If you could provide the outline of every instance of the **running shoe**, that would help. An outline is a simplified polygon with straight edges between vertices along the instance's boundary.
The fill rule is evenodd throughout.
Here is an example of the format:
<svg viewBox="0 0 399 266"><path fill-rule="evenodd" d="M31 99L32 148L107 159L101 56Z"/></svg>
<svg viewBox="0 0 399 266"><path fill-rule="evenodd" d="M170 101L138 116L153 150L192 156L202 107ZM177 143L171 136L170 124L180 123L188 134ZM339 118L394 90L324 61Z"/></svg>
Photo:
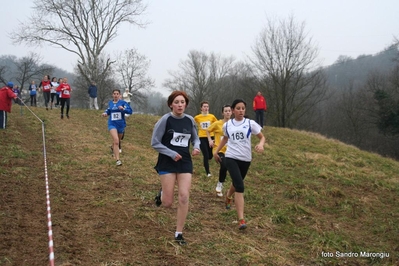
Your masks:
<svg viewBox="0 0 399 266"><path fill-rule="evenodd" d="M247 228L247 226L244 219L241 219L239 223L239 230L243 230Z"/></svg>
<svg viewBox="0 0 399 266"><path fill-rule="evenodd" d="M226 195L226 202L225 200L226 209L228 209L228 211L231 207L232 197L233 196L229 197Z"/></svg>
<svg viewBox="0 0 399 266"><path fill-rule="evenodd" d="M122 153L122 149L119 149L119 153Z"/></svg>
<svg viewBox="0 0 399 266"><path fill-rule="evenodd" d="M66 114L66 117L69 119L70 118L68 114Z"/></svg>
<svg viewBox="0 0 399 266"><path fill-rule="evenodd" d="M207 177L211 177L212 176L210 172L209 174L208 172Z"/></svg>
<svg viewBox="0 0 399 266"><path fill-rule="evenodd" d="M155 203L157 207L161 206L162 203L161 198L162 193L162 189L161 188L155 197Z"/></svg>
<svg viewBox="0 0 399 266"><path fill-rule="evenodd" d="M222 192L223 187L223 183L222 182L218 182L216 188L216 192L220 193L221 192Z"/></svg>
<svg viewBox="0 0 399 266"><path fill-rule="evenodd" d="M178 235L179 236L175 237L175 241L180 245L183 246L187 245L187 243L184 239L182 234L178 234Z"/></svg>
<svg viewBox="0 0 399 266"><path fill-rule="evenodd" d="M117 166L121 166L122 164L123 163L119 160L117 160L116 163Z"/></svg>

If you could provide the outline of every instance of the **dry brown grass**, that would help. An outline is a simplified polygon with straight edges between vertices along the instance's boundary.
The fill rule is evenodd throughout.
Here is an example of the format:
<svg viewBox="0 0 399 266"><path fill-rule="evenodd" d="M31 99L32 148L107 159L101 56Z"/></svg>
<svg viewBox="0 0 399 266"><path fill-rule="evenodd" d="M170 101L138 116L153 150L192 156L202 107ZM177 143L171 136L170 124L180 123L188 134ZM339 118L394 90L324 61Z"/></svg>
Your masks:
<svg viewBox="0 0 399 266"><path fill-rule="evenodd" d="M169 210L155 207L153 199L160 185L158 177L153 169L157 154L149 145L153 126L158 118L147 115L134 115L129 117L121 158L124 166L116 167L109 150L111 140L107 131L105 118L100 117L100 111L71 109L71 119L60 120L57 110L46 111L42 108L34 108L35 112L45 121L47 154L50 186L56 265L281 265L393 265L399 262L398 227L399 163L392 160L368 153L318 135L277 128L266 128L268 142L264 155L255 154L246 182L246 215L249 229L243 232L237 231L236 212L224 210L223 199L216 198L214 192L216 181L217 165L211 161L212 178L205 177L200 157L194 159L195 167L190 203L190 210L185 229L185 237L190 245L182 248L173 242L176 206ZM48 265L47 230L41 124L25 110L23 117L14 106L7 130L1 131L0 178L0 265ZM385 252L390 254L389 258L325 258L321 252Z"/></svg>

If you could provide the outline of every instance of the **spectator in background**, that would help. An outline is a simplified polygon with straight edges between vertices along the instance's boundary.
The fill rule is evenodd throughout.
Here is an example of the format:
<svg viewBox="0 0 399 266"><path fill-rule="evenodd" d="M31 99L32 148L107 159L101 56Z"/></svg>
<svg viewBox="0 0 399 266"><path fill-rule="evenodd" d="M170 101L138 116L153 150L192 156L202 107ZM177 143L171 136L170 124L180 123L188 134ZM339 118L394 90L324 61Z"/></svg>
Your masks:
<svg viewBox="0 0 399 266"><path fill-rule="evenodd" d="M126 88L125 91L122 96L124 101L127 102L128 105L130 106L131 99L132 93L131 94L128 88Z"/></svg>
<svg viewBox="0 0 399 266"><path fill-rule="evenodd" d="M90 109L91 109L95 108L93 109L97 110L99 109L97 99L97 90L96 83L93 81L91 81L91 84L88 89L89 99L89 103Z"/></svg>
<svg viewBox="0 0 399 266"><path fill-rule="evenodd" d="M37 92L37 87L34 80L32 80L30 86L29 85L30 100L31 106L35 106L36 108L37 104L36 96Z"/></svg>
<svg viewBox="0 0 399 266"><path fill-rule="evenodd" d="M0 91L0 129L4 129L6 128L7 120L7 112L11 112L11 104L12 106L11 100L13 99L17 99L17 96L12 90L14 86L13 82L8 82L7 86L1 88Z"/></svg>
<svg viewBox="0 0 399 266"><path fill-rule="evenodd" d="M253 110L255 111L256 117L255 121L263 128L264 124L264 113L267 109L267 106L266 101L261 92L259 90L254 98L253 103Z"/></svg>
<svg viewBox="0 0 399 266"><path fill-rule="evenodd" d="M122 95L123 100L130 106L131 106L131 100L132 92L131 94L128 88L126 88L124 93ZM127 117L130 115L128 114L125 116Z"/></svg>

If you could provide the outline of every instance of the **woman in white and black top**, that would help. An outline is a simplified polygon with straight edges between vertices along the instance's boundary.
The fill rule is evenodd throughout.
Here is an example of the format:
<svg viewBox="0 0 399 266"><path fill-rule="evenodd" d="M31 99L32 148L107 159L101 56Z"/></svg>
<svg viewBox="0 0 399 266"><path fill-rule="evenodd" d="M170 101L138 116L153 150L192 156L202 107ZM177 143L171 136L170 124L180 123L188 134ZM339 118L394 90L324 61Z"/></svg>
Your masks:
<svg viewBox="0 0 399 266"><path fill-rule="evenodd" d="M231 200L233 195L239 221L239 229L243 231L247 226L244 219L244 180L249 168L252 159L251 142L251 134L256 135L260 141L255 147L256 152L263 152L264 148L265 138L261 131L263 129L255 121L247 118L245 118L246 102L240 99L236 99L231 106L234 118L226 122L223 127L224 136L214 154L215 160L220 163L220 158L217 153L228 143L224 161L227 168L232 179L232 184L226 195L226 208L230 209Z"/></svg>
<svg viewBox="0 0 399 266"><path fill-rule="evenodd" d="M53 107L54 99L55 97L57 101L57 88L59 85L59 84L56 77L53 77L51 82L50 99L51 97L50 105L50 109L54 108ZM57 108L57 105L56 106Z"/></svg>

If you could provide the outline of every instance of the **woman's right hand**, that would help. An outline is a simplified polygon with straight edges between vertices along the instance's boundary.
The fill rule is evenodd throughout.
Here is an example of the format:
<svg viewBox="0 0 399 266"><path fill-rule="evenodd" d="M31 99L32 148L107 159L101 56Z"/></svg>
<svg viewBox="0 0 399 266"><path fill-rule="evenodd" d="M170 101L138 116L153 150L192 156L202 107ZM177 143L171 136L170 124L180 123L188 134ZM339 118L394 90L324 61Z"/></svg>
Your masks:
<svg viewBox="0 0 399 266"><path fill-rule="evenodd" d="M176 160L176 162L180 160L181 158L182 160L182 156L179 154L177 154L174 159L175 162Z"/></svg>
<svg viewBox="0 0 399 266"><path fill-rule="evenodd" d="M218 153L214 153L214 155L213 156L216 162L219 163L221 162L221 158L219 157Z"/></svg>

